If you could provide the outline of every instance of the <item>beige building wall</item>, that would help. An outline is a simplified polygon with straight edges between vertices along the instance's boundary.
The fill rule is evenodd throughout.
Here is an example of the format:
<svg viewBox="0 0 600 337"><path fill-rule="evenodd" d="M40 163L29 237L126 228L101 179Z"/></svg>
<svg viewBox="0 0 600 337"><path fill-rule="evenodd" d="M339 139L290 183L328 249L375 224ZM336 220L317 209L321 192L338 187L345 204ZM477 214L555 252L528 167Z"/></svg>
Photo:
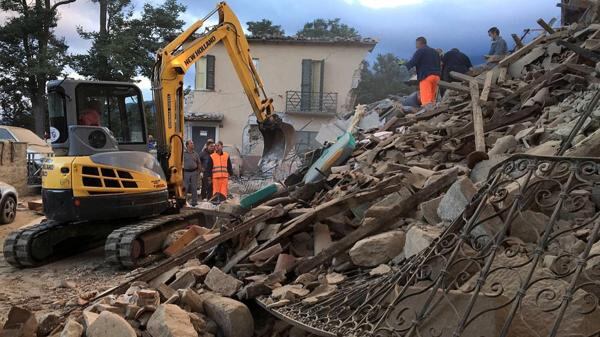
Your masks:
<svg viewBox="0 0 600 337"><path fill-rule="evenodd" d="M309 114L285 114L286 90L301 90L302 59L324 60L324 92L337 92L337 114L344 113L352 109L349 102L349 97L352 87L357 85L361 62L373 46L368 44L355 45L302 43L294 42L272 42L250 41L252 58L258 59L257 64L258 71L264 83L267 95L274 99L275 110L282 113L284 121L292 123L297 131L318 131L321 125L330 121L336 116ZM186 99L187 104L185 108L186 113L220 113L224 116L222 121L212 124L219 125L216 138L227 144L233 144L242 149L242 136L252 111L224 46L220 43L211 50L210 55L215 55L215 91L193 90ZM188 126L186 131L190 132L192 127ZM206 121L201 125L210 125Z"/></svg>

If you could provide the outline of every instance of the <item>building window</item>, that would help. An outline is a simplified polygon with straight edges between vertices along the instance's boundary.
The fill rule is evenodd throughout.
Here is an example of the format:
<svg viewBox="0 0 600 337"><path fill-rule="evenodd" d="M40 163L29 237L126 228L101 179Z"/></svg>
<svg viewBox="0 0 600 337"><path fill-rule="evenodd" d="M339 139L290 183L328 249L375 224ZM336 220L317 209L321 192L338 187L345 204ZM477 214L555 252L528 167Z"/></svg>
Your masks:
<svg viewBox="0 0 600 337"><path fill-rule="evenodd" d="M301 85L301 100L300 102L302 111L321 111L324 109L322 105L324 81L324 60L319 60L303 59L302 62Z"/></svg>
<svg viewBox="0 0 600 337"><path fill-rule="evenodd" d="M316 137L319 132L301 131L296 131L296 153L300 155L306 152L319 148L321 145L316 141Z"/></svg>
<svg viewBox="0 0 600 337"><path fill-rule="evenodd" d="M208 55L201 58L196 63L196 75L195 84L196 90L215 90L215 56L211 55Z"/></svg>
<svg viewBox="0 0 600 337"><path fill-rule="evenodd" d="M259 68L260 62L259 58L252 58L252 60L254 67L258 73L259 72L260 72Z"/></svg>

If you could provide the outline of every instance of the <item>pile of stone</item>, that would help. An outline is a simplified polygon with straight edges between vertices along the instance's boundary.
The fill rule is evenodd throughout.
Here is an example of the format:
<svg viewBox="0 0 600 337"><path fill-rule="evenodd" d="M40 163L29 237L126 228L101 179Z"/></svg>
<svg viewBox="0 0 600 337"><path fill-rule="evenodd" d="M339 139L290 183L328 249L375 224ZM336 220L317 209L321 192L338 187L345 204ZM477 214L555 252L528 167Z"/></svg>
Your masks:
<svg viewBox="0 0 600 337"><path fill-rule="evenodd" d="M366 116L377 116L379 126L358 133L358 145L350 159L341 166L332 167L320 185L291 187L289 196L280 197L255 208L254 213L281 204L287 211L286 215L259 225L232 251L226 270L245 282L241 298L261 297L267 306L276 307L299 301L313 302L330 296L343 279L340 273L355 269L373 268L375 274L391 271L390 266L413 256L429 246L463 211L486 180L491 169L513 154L521 153L546 156L600 156L600 124L596 121L600 108L594 106L590 114L585 114L599 88L600 77L595 51L600 26L594 25L584 27L573 25L543 33L505 58L495 67L476 76L452 73L457 82L441 83L447 90L443 100L432 108L418 110L392 98L368 105ZM526 230L512 234L526 242L534 240ZM275 276L284 273L288 276L284 281ZM483 148L477 149L478 142L483 142Z"/></svg>
<svg viewBox="0 0 600 337"><path fill-rule="evenodd" d="M188 261L182 266L171 269L150 282L134 282L125 293L118 295L109 295L89 304L83 311L72 313L70 318L65 321L55 314L48 314L36 320L35 316L22 309L14 307L9 315L4 331L7 336L43 337L48 336L75 337L104 337L108 336L121 337L151 336L178 337L209 337L218 335L228 337L251 337L254 330L254 321L249 309L246 305L230 297L240 288L242 282L222 272L216 267L211 268L202 264L196 258Z"/></svg>

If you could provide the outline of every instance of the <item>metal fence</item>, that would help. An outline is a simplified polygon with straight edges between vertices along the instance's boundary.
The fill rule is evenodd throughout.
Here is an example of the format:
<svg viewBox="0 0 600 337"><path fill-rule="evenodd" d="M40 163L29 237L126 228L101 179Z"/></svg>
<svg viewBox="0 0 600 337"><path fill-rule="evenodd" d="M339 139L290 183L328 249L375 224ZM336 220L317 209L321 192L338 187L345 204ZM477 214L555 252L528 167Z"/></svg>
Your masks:
<svg viewBox="0 0 600 337"><path fill-rule="evenodd" d="M291 91L286 91L286 112L291 113L311 113L334 114L337 112L337 92L313 92Z"/></svg>

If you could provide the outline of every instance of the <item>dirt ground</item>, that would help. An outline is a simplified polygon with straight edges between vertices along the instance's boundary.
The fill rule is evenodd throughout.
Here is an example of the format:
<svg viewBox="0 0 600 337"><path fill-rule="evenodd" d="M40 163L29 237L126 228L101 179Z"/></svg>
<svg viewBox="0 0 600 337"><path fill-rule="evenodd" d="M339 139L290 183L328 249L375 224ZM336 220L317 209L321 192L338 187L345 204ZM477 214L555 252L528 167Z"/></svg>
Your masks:
<svg viewBox="0 0 600 337"><path fill-rule="evenodd" d="M118 284L125 279L127 271L108 265L104 262L103 247L40 267L31 269L18 269L9 265L0 253L0 325L4 324L9 309L15 305L28 309L39 315L50 312L61 313L70 309L77 307L78 298L94 291L102 291ZM37 223L44 218L38 214L23 207L19 208L15 221L8 225L0 226L0 247L2 247L5 238L11 231L24 226ZM19 201L26 205L27 200L36 199L33 197L26 197Z"/></svg>

